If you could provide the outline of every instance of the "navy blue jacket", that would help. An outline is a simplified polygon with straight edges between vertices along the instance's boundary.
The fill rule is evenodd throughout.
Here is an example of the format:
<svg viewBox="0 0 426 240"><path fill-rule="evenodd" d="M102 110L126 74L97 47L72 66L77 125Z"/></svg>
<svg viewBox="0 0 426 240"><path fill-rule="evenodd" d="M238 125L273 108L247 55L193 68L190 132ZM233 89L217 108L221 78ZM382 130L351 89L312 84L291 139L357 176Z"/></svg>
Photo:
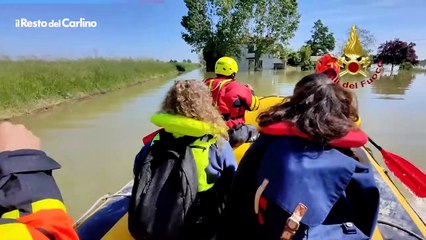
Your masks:
<svg viewBox="0 0 426 240"><path fill-rule="evenodd" d="M373 173L369 166L363 164L333 148L324 146L299 137L285 136L274 136L262 134L259 138L248 150L240 163L231 191L229 206L227 210L227 223L225 227L226 234L221 239L254 239L258 240L273 239L278 240L284 228L286 220L291 215L298 202L307 205L308 210L301 222L301 227L293 239L369 239L372 235L376 224L379 206L379 193L375 183ZM263 214L264 224L260 225L258 217L254 211L254 199L256 190L265 178L270 181L262 195L267 201L267 207Z"/></svg>
<svg viewBox="0 0 426 240"><path fill-rule="evenodd" d="M22 149L22 150L0 152L0 239L29 239L23 236L31 236L31 239L41 240L49 239L78 240L77 234L73 228L73 221L66 211L60 191L52 175L52 171L60 168L60 165L41 151L37 150Z"/></svg>

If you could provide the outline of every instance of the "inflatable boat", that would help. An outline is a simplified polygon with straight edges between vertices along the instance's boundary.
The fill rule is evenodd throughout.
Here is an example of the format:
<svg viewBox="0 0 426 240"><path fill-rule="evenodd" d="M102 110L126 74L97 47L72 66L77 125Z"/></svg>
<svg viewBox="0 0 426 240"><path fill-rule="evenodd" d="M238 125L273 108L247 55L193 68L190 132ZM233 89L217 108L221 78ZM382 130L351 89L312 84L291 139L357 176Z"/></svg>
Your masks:
<svg viewBox="0 0 426 240"><path fill-rule="evenodd" d="M380 193L380 209L377 227L372 239L376 240L399 239L397 240L426 239L426 228L425 224L410 205L388 175L386 170L379 165L368 148L362 147L354 150L359 159L363 162L369 163L373 167L375 175L375 179L378 185ZM127 208L129 203L133 182L131 181L114 194L106 195L101 198L75 223L75 227L81 240L129 240L133 239L128 231L127 224ZM245 116L247 123L256 125L256 118L259 113L278 103L283 101L282 97L271 96L261 98L259 111L247 112ZM248 143L240 146L234 152L238 161L240 160L250 145Z"/></svg>

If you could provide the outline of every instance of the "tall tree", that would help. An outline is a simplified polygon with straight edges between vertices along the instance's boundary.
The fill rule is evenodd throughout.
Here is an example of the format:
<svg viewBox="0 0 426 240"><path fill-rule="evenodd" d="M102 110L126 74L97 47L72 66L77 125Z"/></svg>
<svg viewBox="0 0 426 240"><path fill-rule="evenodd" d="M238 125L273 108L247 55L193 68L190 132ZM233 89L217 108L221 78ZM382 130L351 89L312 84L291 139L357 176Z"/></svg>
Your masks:
<svg viewBox="0 0 426 240"><path fill-rule="evenodd" d="M301 70L303 71L307 70L311 70L312 64L310 59L312 55L312 51L308 45L305 45L300 48L299 52L301 59Z"/></svg>
<svg viewBox="0 0 426 240"><path fill-rule="evenodd" d="M309 70L309 69L311 65L311 61L310 59L312 55L312 52L309 45L304 45L297 51L291 50L290 49L288 54L287 55L287 61L288 65L293 66L301 66L302 71L303 70Z"/></svg>
<svg viewBox="0 0 426 240"><path fill-rule="evenodd" d="M409 43L402 41L398 39L394 39L396 40L387 41L379 46L377 58L381 60L386 64L391 64L391 75L393 72L394 65L399 65L404 62L409 62L414 65L417 65L419 61L414 48L416 44L411 42Z"/></svg>
<svg viewBox="0 0 426 240"><path fill-rule="evenodd" d="M300 16L298 12L298 7L297 0L245 0L246 6L251 6L251 9L248 21L246 26L249 26L246 33L247 37L246 39L249 44L255 45L255 64L259 63L259 59L265 54L273 54L276 50L277 44L286 44L288 40L294 36L294 33L298 27Z"/></svg>
<svg viewBox="0 0 426 240"><path fill-rule="evenodd" d="M290 51L287 57L287 63L289 66L293 66L295 67L300 65L301 63L301 59L300 52L298 51L291 50L293 51Z"/></svg>
<svg viewBox="0 0 426 240"><path fill-rule="evenodd" d="M222 56L227 55L236 57L240 57L242 44L255 44L255 57L257 62L263 54L273 52L277 43L284 43L293 36L298 25L300 16L297 12L297 0L184 0L188 10L188 15L184 16L181 23L186 30L182 35L183 39L193 47L193 51L201 52L208 71L213 70L215 61Z"/></svg>
<svg viewBox="0 0 426 240"><path fill-rule="evenodd" d="M312 34L311 39L306 42L306 44L310 47L312 51L312 55L316 56L324 54L334 49L335 47L335 39L333 33L329 31L328 27L323 24L321 20L317 20L314 24L313 28L311 31Z"/></svg>
<svg viewBox="0 0 426 240"><path fill-rule="evenodd" d="M186 32L182 32L182 37L187 43L193 47L193 51L201 53L205 63L207 71L213 71L216 60L225 55L239 57L241 50L240 45L243 34L246 29L241 27L248 17L250 8L245 5L243 0L184 0L188 10L187 15L182 17L181 25L185 28Z"/></svg>

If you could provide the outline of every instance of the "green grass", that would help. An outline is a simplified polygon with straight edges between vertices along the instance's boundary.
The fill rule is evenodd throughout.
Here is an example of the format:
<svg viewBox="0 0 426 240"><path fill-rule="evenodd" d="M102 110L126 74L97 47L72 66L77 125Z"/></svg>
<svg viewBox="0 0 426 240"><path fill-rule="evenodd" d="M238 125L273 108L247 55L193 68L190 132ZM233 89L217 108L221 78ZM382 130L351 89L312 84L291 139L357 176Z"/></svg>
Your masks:
<svg viewBox="0 0 426 240"><path fill-rule="evenodd" d="M170 63L142 60L116 60L94 59L84 59L82 60L46 61L38 60L24 60L20 61L0 60L0 118L7 118L36 110L60 103L70 99L77 99L110 91L139 83L155 78L177 75L178 72L176 64L180 64L187 71L197 68L198 64L180 63Z"/></svg>

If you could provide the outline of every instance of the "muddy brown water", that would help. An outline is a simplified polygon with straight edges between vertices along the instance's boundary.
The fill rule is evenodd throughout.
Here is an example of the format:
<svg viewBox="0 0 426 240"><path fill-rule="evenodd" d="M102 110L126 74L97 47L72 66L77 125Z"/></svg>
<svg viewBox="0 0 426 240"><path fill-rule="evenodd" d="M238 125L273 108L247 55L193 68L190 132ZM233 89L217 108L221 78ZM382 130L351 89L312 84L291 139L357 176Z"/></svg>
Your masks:
<svg viewBox="0 0 426 240"><path fill-rule="evenodd" d="M70 214L77 220L96 200L105 194L115 192L132 178L132 168L134 157L142 146L141 137L156 129L149 121L150 115L158 110L162 99L175 79L201 79L207 76L202 71L196 70L173 79L158 79L136 86L88 99L58 106L46 112L14 119L14 122L23 123L37 135L41 137L43 149L62 165L62 169L54 172ZM425 171L426 167L425 155L426 151L426 74L407 74L391 77L385 76L371 84L361 87L360 79L351 79L352 82L358 82L358 89L353 90L357 94L362 120L362 128L378 143L388 150L403 156ZM238 73L238 80L251 84L259 96L274 95L291 95L295 83L308 73L296 71L264 71ZM426 201L412 196L402 185L397 184L420 215L426 220ZM374 151L376 157L381 157L378 152Z"/></svg>

